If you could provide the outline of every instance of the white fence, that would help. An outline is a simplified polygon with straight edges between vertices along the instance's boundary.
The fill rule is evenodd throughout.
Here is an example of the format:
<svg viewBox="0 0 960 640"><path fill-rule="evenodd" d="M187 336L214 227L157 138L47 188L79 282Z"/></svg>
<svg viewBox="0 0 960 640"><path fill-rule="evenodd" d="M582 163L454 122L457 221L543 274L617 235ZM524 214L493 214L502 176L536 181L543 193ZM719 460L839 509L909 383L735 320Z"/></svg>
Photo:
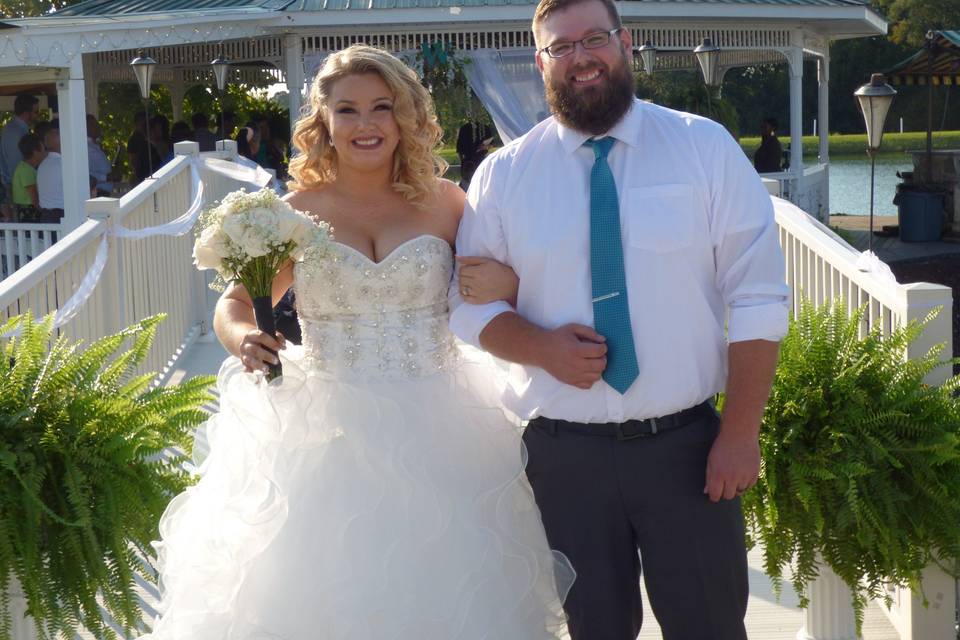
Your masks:
<svg viewBox="0 0 960 640"><path fill-rule="evenodd" d="M877 327L887 336L892 329L909 321L923 319L933 308L942 307L941 313L927 326L923 335L908 348L907 358L924 354L936 344L947 344L941 355L945 361L952 356L952 291L948 287L926 283L899 284L881 270L863 271L858 267L859 252L793 204L775 198L775 211L786 263L787 280L792 292L794 313L798 310L801 298L805 298L820 306L842 296L851 310L866 304L868 310L861 327L861 334ZM956 592L955 581L936 566L931 566L925 571L923 585L930 607L924 608L920 597L906 589L892 587L889 591L895 604L889 608L880 603L902 640L946 640L955 638ZM820 592L832 594L828 601L818 601L812 592L810 608L807 613L808 627L837 628L836 622L846 615L852 621L848 595L837 589L825 589ZM940 384L951 374L947 366L931 373L926 380L931 384ZM847 640L848 635L830 635L831 640ZM828 637L811 634L802 637L818 640Z"/></svg>
<svg viewBox="0 0 960 640"><path fill-rule="evenodd" d="M827 222L829 215L829 164L822 163L803 167L802 176L798 176L794 171L787 171L762 174L762 178L767 185L771 194L788 200L807 213L822 222Z"/></svg>
<svg viewBox="0 0 960 640"><path fill-rule="evenodd" d="M121 229L135 231L170 223L187 211L194 200L192 170L199 170L204 183L204 201L210 202L241 186L241 182L204 170L196 161L199 157L196 142L177 143L176 157L121 199L99 198L87 201L88 220L63 238L50 250L38 255L0 283L0 320L29 311L37 318L60 309L80 290L93 288L90 297L59 330L73 339L95 340L153 314L166 313L168 318L158 328L155 344L140 370L164 373L192 340L203 330L208 315L204 277L192 265L192 233L179 236L157 234L139 240L115 233ZM235 148L226 151L203 155L234 159ZM97 282L95 267L100 263L103 270Z"/></svg>

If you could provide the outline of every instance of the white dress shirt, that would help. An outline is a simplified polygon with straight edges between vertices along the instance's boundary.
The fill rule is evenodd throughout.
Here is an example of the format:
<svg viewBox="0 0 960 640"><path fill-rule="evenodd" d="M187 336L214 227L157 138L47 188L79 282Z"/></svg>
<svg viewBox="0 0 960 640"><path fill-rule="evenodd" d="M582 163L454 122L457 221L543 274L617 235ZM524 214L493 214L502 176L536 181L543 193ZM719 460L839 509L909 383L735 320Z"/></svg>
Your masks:
<svg viewBox="0 0 960 640"><path fill-rule="evenodd" d="M639 376L623 396L600 380L589 391L563 384L538 367L513 365L504 404L525 419L539 416L583 422L613 422L663 416L694 405L725 388L728 342L762 339L776 341L786 333L788 313L784 266L770 197L743 151L721 126L710 120L635 100L628 114L606 134L616 139L608 158L619 196L626 281ZM589 136L559 125L552 116L484 161L472 179L457 241L458 254L488 256L513 267L520 279L517 312L531 322L549 330L571 322L593 326L590 257L589 177L595 154L583 144ZM464 304L456 286L451 286L451 330L464 341L479 347L479 334L495 316L513 310L509 303Z"/></svg>
<svg viewBox="0 0 960 640"><path fill-rule="evenodd" d="M60 153L50 151L37 168L37 182L39 206L46 209L64 209L62 158Z"/></svg>
<svg viewBox="0 0 960 640"><path fill-rule="evenodd" d="M96 189L108 192L112 192L114 184L107 179L112 170L112 166L104 151L94 140L88 137L87 139L88 161L90 175L94 176L97 181Z"/></svg>

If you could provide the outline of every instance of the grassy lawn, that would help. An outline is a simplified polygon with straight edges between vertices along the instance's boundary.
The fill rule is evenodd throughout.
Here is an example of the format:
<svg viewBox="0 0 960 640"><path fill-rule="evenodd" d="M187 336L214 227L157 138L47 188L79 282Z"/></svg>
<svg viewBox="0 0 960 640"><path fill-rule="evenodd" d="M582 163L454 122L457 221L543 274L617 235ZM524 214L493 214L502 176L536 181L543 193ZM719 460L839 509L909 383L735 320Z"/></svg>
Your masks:
<svg viewBox="0 0 960 640"><path fill-rule="evenodd" d="M910 150L923 150L926 146L926 132L906 132L904 133L884 133L881 151L886 154L901 153ZM866 147L866 134L831 134L829 138L830 156L864 155ZM960 149L960 131L933 132L933 149ZM803 136L804 156L816 156L819 148L819 137ZM760 143L760 137L742 137L739 141L746 154L752 158ZM780 136L781 143L786 147L789 142L789 136Z"/></svg>

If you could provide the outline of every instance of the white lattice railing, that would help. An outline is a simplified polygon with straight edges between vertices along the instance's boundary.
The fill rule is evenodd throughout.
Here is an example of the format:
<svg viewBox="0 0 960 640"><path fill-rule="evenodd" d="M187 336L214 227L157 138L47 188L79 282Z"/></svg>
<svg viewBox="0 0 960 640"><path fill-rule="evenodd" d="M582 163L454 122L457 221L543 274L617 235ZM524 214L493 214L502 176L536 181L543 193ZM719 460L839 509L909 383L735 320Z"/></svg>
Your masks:
<svg viewBox="0 0 960 640"><path fill-rule="evenodd" d="M952 355L952 291L948 287L926 283L900 284L882 273L861 271L858 265L859 252L790 202L775 198L775 208L786 265L787 281L792 292L794 313L798 310L802 297L819 307L841 296L850 310L866 304L867 312L861 327L861 334L878 327L885 335L905 322L923 319L933 308L942 307L941 311L927 326L923 335L908 348L907 358L923 355L936 344L946 344L941 356L945 361ZM956 589L954 580L937 567L931 566L925 571L923 585L931 607L923 608L921 597L907 589L891 588L893 607L881 606L902 640L946 639L955 637ZM807 628L833 629L828 635L809 634L801 637L816 639L853 637L836 633L845 617L852 624L849 593L839 588L819 591L830 596L818 601L816 591L811 589L811 606L807 613ZM950 375L950 367L942 367L928 376L927 383L940 384Z"/></svg>
<svg viewBox="0 0 960 640"><path fill-rule="evenodd" d="M148 358L141 366L143 371L166 372L188 344L204 329L208 314L204 278L192 265L193 234L177 236L160 234L141 239L119 237L112 232L117 227L133 230L159 226L176 219L190 208L194 197L191 170L198 155L196 142L178 143L176 157L121 199L99 198L87 201L88 220L0 283L0 320L29 311L37 318L61 309L81 288L92 291L89 298L59 330L71 339L95 340L151 315L164 312L168 317L159 327L154 345ZM241 186L240 182L201 169L205 201L210 202ZM226 151L203 155L235 159L235 145ZM98 253L103 267L98 281L94 276Z"/></svg>

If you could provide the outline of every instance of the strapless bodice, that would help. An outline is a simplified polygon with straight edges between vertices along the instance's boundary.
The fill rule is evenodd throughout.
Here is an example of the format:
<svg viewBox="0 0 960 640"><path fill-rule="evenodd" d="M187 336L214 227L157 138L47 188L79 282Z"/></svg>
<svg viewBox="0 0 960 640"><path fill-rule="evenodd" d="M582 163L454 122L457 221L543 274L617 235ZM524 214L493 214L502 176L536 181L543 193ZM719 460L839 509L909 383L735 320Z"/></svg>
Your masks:
<svg viewBox="0 0 960 640"><path fill-rule="evenodd" d="M453 253L449 244L439 237L424 234L404 242L378 263L351 247L331 241L323 251L308 250L302 261L295 265L295 291L304 349L309 366L340 375L363 377L419 376L448 368L455 363L457 350L448 327L447 293L453 270Z"/></svg>

